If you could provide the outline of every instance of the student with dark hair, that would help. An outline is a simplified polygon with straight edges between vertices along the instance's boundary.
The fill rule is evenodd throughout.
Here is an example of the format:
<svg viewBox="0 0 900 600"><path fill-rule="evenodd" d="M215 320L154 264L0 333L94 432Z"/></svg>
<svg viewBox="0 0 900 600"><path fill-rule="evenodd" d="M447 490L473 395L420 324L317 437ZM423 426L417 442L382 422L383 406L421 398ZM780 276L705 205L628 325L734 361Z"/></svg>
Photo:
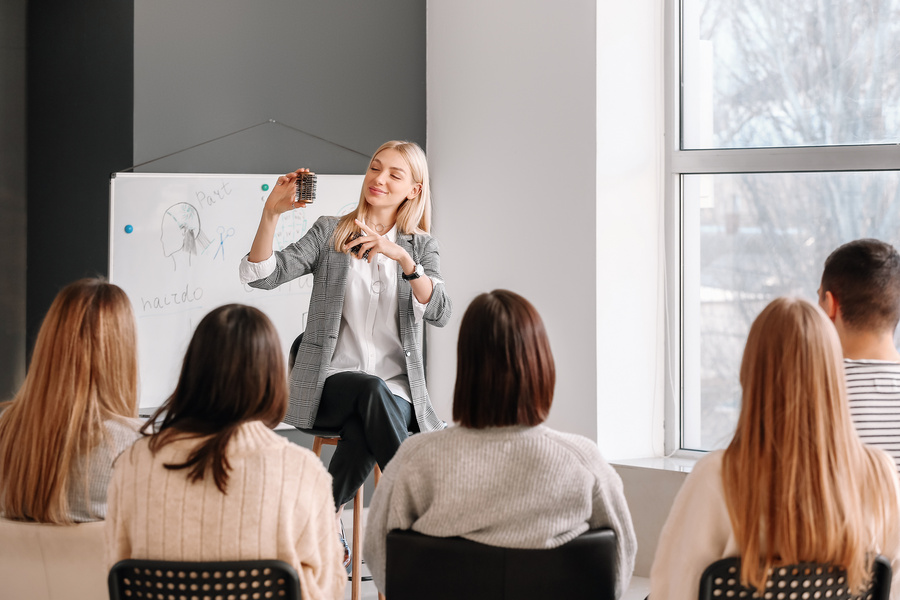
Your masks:
<svg viewBox="0 0 900 600"><path fill-rule="evenodd" d="M404 442L384 472L369 509L364 554L378 589L385 591L385 537L391 529L408 529L438 537L460 536L484 544L514 548L554 548L591 529L611 526L617 537L618 597L630 584L637 544L620 478L601 455L595 443L579 435L560 433L542 425L551 407L555 382L555 366L543 322L534 307L522 297L504 289L476 296L463 317L459 333L453 415L458 427L414 437Z"/></svg>
<svg viewBox="0 0 900 600"><path fill-rule="evenodd" d="M346 580L338 542L333 533L335 508L331 492L331 478L313 452L292 444L271 430L285 416L288 394L281 348L275 328L263 313L252 307L234 304L214 309L200 322L188 347L176 389L145 427L146 431L159 423L151 436L140 441L118 459L110 488L107 537L110 566L125 557L185 561L212 561L274 558L290 563L297 570L304 598L342 598Z"/></svg>
<svg viewBox="0 0 900 600"><path fill-rule="evenodd" d="M819 294L819 304L835 325L842 347L851 416L862 441L888 452L900 471L900 354L895 347L893 338L900 316L900 255L892 245L873 239L860 239L840 246L826 259Z"/></svg>

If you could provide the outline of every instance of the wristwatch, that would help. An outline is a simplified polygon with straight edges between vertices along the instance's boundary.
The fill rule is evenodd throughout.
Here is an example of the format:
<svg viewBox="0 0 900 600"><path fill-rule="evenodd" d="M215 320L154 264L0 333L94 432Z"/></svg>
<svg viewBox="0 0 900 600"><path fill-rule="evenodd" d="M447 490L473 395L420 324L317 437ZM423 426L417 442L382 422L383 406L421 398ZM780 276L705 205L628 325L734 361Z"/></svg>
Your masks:
<svg viewBox="0 0 900 600"><path fill-rule="evenodd" d="M424 267L420 264L416 264L413 273L408 275L401 270L402 278L406 280L412 280L417 279L424 275Z"/></svg>

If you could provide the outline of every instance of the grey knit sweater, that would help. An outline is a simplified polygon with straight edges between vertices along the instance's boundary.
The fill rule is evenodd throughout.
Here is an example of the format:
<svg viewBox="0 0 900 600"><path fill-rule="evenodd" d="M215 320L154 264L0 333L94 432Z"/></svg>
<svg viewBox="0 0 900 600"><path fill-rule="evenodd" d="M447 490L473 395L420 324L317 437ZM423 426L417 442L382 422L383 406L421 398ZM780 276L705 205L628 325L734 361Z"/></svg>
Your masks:
<svg viewBox="0 0 900 600"><path fill-rule="evenodd" d="M379 590L385 590L385 540L391 529L409 529L428 535L440 537L459 536L488 545L516 548L550 548L559 546L590 529L610 527L616 532L618 547L618 598L628 586L632 575L637 544L620 477L602 457L595 443L581 436L557 432L545 426L515 427L483 429L455 427L442 431L416 435L405 441L385 470L369 507L364 545L364 556Z"/></svg>
<svg viewBox="0 0 900 600"><path fill-rule="evenodd" d="M141 419L122 417L107 419L103 424L105 431L100 443L91 453L90 457L80 457L75 460L67 493L69 516L74 522L86 522L102 520L107 516L107 491L113 472L113 465L118 456L138 439L143 436L137 431L143 423Z"/></svg>

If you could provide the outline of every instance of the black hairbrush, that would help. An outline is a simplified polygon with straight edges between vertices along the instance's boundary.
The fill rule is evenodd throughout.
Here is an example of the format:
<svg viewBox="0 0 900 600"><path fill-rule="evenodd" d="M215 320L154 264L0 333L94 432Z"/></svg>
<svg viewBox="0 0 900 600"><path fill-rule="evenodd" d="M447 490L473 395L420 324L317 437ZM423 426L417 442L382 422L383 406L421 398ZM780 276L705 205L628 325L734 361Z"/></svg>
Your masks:
<svg viewBox="0 0 900 600"><path fill-rule="evenodd" d="M316 188L317 178L315 173L307 172L303 172L297 178L295 184L296 188L294 201L298 203L301 202L307 205L311 204L315 201L316 195Z"/></svg>
<svg viewBox="0 0 900 600"><path fill-rule="evenodd" d="M355 240L363 235L361 232L357 231L352 234L348 240L348 242ZM351 247L350 252L355 255L358 255L361 244ZM367 259L370 253L370 249L365 251L362 257L363 259Z"/></svg>

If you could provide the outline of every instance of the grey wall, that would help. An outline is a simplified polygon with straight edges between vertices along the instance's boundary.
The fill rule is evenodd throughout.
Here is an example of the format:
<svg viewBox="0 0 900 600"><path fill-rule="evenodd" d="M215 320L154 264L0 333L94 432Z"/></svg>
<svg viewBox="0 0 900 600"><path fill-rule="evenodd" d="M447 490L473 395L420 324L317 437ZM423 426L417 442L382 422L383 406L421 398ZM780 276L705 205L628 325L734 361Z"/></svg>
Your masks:
<svg viewBox="0 0 900 600"><path fill-rule="evenodd" d="M344 0L265 0L257 3L244 0L138 0L135 4L134 156L137 164L273 119L362 153L366 157L287 128L269 124L152 163L139 170L162 172L225 172L266 173L281 172L305 166L322 173L363 173L369 155L382 143L390 139L410 139L425 145L425 3L418 0L393 0L385 2L352 2Z"/></svg>
<svg viewBox="0 0 900 600"><path fill-rule="evenodd" d="M393 0L376 3L316 0L195 0L188 2L173 0L87 0L83 2L2 0L0 76L3 88L0 151L21 158L25 139L14 123L22 123L26 94L20 91L27 76L28 270L24 266L25 224L23 207L6 198L25 195L25 162L2 160L2 202L4 243L12 244L2 268L4 323L15 329L15 304L26 302L26 343L30 345L53 298L64 285L80 277L108 272L108 174L273 118L366 155L387 139L406 138L425 144L425 5L417 0ZM279 172L305 165L324 173L362 173L366 157L281 126L268 124L148 165L140 170L171 172ZM2 331L0 359L10 356L11 374L4 363L0 386L22 377L14 372L25 353L20 333ZM25 5L28 9L27 75L24 56ZM27 293L14 289L27 279Z"/></svg>
<svg viewBox="0 0 900 600"><path fill-rule="evenodd" d="M25 291L26 211L25 128L26 106L25 82L26 64L26 39L25 30L26 0L0 0L0 245L0 255L4 256L0 264L0 372L0 401L9 398L23 382L25 369Z"/></svg>

